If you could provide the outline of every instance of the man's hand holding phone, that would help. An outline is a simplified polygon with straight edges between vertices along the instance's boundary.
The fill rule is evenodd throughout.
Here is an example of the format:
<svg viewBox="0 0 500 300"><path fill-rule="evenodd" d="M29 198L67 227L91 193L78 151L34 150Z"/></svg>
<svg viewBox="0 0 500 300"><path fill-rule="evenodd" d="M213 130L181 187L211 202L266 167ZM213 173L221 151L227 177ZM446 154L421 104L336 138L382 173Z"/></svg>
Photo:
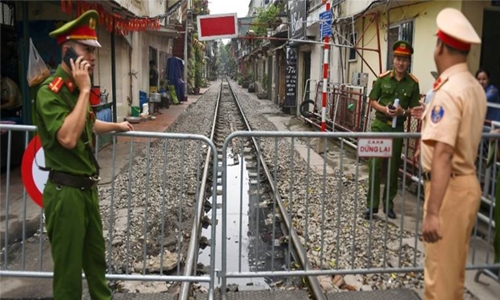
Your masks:
<svg viewBox="0 0 500 300"><path fill-rule="evenodd" d="M394 107L392 103L390 104L385 107L386 109L386 115L391 117L395 116L396 112L396 108Z"/></svg>
<svg viewBox="0 0 500 300"><path fill-rule="evenodd" d="M90 63L83 59L83 56L78 55L73 48L68 48L64 58L64 62L70 67L73 78L80 91L90 91L91 87L90 75L89 74Z"/></svg>

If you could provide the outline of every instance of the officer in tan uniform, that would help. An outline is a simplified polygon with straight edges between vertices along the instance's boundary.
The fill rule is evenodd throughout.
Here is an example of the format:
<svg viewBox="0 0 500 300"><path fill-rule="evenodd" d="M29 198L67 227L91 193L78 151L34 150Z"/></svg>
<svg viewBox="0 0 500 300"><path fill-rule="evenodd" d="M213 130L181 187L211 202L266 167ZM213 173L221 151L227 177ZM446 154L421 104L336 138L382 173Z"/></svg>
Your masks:
<svg viewBox="0 0 500 300"><path fill-rule="evenodd" d="M477 178L475 165L486 112L486 96L481 86L469 71L466 63L471 44L480 44L481 40L470 23L460 11L452 8L446 8L437 15L437 43L434 53L434 57L439 76L434 85L434 96L424 110L421 149L422 165L424 173L425 191L423 238L426 243L425 268L425 300L458 300L463 298L465 267L470 236L480 203L481 189Z"/></svg>

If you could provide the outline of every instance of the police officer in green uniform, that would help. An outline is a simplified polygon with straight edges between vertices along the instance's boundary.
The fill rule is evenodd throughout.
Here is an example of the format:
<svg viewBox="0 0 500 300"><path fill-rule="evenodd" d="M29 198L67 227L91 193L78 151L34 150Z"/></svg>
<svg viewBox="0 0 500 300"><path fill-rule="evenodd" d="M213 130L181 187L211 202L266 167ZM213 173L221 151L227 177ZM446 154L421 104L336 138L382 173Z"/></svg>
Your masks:
<svg viewBox="0 0 500 300"><path fill-rule="evenodd" d="M54 74L42 83L38 90L36 100L36 120L45 155L45 163L50 175L44 190L43 197L47 230L51 245L51 251L54 264L53 298L69 300L82 299L82 269L85 273L91 298L95 300L111 299L111 292L105 280L105 250L100 213L97 187L99 167L92 153L92 144L93 132L100 134L113 131L128 131L133 129L129 122L115 123L102 122L96 119L92 111L89 100L91 89L90 75L95 68L95 49L100 46L95 32L99 17L97 11L87 11L78 18L51 32L50 36L56 39L64 56L71 47L79 58L69 60L69 65L63 61Z"/></svg>
<svg viewBox="0 0 500 300"><path fill-rule="evenodd" d="M404 41L398 41L393 45L394 59L394 69L379 75L369 95L372 107L376 110L376 116L372 123L371 132L404 132L404 123L407 117L411 115L411 108L419 106L420 94L418 81L414 75L408 73L408 69L413 49L411 45ZM373 214L378 213L380 197L380 178L387 178L387 174L382 174L381 170L387 166L387 161L382 159L374 158L369 163L369 183L367 199L367 209L364 214L365 219L371 219ZM384 210L389 218L396 218L393 208L393 200L397 194L398 188L397 182L399 165L401 160L401 154L403 139L393 139L393 150L389 173L390 182L385 184L384 193L384 199L387 192L388 187L389 191L388 208L385 201L383 201ZM396 99L399 99L399 107L394 106ZM393 124L393 117L397 117L396 124Z"/></svg>

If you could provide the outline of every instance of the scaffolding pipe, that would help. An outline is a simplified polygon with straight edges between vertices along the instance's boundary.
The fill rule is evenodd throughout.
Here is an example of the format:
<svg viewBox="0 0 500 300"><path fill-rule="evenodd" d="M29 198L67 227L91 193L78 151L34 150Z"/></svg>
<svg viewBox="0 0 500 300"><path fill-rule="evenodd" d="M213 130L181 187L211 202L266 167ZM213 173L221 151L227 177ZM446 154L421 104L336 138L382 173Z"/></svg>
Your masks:
<svg viewBox="0 0 500 300"><path fill-rule="evenodd" d="M191 0L187 0L186 19L185 23L184 50L184 59L183 57L184 65L183 70L185 89L185 95L187 95L188 91L188 74L187 76L188 70L188 39L189 29L188 31L189 20L190 16L193 16L190 14L191 4ZM179 99L179 101L184 101L184 99Z"/></svg>
<svg viewBox="0 0 500 300"><path fill-rule="evenodd" d="M375 15L375 20L377 31L376 29L377 37L378 48L379 50L378 52L379 56L379 73L382 73L382 61L380 49L381 45L380 44L379 19L379 14Z"/></svg>

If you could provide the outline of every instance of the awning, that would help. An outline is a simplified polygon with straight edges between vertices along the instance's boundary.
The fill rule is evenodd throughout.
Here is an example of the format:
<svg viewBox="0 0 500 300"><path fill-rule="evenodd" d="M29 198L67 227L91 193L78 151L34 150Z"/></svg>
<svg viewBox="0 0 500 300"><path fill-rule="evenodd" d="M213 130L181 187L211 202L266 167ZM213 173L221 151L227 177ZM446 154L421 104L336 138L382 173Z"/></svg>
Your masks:
<svg viewBox="0 0 500 300"><path fill-rule="evenodd" d="M146 32L151 35L158 36L162 37L175 38L179 36L179 32L177 30L167 27L162 26L160 29L147 29Z"/></svg>

